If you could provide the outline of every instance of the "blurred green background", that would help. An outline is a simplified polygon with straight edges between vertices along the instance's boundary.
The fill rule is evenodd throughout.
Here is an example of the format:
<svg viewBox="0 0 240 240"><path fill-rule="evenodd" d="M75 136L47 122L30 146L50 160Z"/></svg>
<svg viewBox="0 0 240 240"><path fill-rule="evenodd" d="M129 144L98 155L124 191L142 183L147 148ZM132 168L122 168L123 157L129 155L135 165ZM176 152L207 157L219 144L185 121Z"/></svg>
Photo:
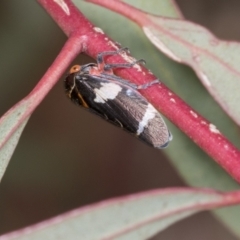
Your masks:
<svg viewBox="0 0 240 240"><path fill-rule="evenodd" d="M80 109L69 101L64 94L63 85L64 75L50 93L33 114L25 129L0 186L0 234L29 225L75 208L108 198L146 190L150 189L185 185L164 155L164 151L160 151L149 147L131 136L96 117ZM0 85L0 115L4 114L9 108L29 93L50 65L66 41L66 37L36 1L25 1L1 0L0 5L0 22L1 40L0 49L1 57L0 72L1 76ZM239 40L240 35L238 23L240 19L240 2L236 0L225 1L203 0L177 0L178 4L186 18L206 26L220 38ZM174 239L196 240L205 239L232 240L237 239L211 215L205 212L194 216L178 223L161 233L152 239ZM73 62L82 64L92 61L85 56L81 56ZM169 150L174 151L174 147L170 145ZM124 47L127 43L121 42ZM131 41L137 41L136 37Z"/></svg>

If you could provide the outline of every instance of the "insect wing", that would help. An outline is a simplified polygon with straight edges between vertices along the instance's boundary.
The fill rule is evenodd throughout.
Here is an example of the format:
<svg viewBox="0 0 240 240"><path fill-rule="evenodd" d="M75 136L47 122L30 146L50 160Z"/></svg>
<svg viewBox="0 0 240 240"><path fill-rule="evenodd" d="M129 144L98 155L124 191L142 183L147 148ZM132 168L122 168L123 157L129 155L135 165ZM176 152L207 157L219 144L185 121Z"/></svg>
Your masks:
<svg viewBox="0 0 240 240"><path fill-rule="evenodd" d="M107 80L105 75L95 76L89 75L87 79L81 80L76 80L76 90L81 98L79 101L84 102L88 109L99 115L115 125L116 125L134 134L142 140L150 145L158 148L162 148L167 146L170 139L170 134L165 123L160 114L134 87L134 84L129 84L127 81L124 85L124 80L118 81L119 77L115 78L115 75L108 75Z"/></svg>
<svg viewBox="0 0 240 240"><path fill-rule="evenodd" d="M120 110L122 114L118 116L119 121L121 122L123 126L142 140L150 145L158 148L162 148L167 146L170 139L170 135L167 127L159 112L135 89L132 89L128 87L123 87L122 90L115 101L110 103L113 109L119 106Z"/></svg>

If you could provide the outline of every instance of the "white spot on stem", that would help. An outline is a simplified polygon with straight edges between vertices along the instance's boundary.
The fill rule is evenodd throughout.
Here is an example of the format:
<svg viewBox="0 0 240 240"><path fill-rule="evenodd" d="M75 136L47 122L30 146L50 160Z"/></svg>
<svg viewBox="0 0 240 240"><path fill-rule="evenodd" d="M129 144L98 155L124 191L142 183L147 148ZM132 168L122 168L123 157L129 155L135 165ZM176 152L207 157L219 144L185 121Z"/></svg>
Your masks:
<svg viewBox="0 0 240 240"><path fill-rule="evenodd" d="M70 15L70 11L67 5L64 0L54 0L54 2L58 4L67 15Z"/></svg>
<svg viewBox="0 0 240 240"><path fill-rule="evenodd" d="M197 118L198 116L194 111L190 110L190 114L194 117Z"/></svg>
<svg viewBox="0 0 240 240"><path fill-rule="evenodd" d="M93 29L94 31L99 33L104 34L104 32L101 28L95 27Z"/></svg>
<svg viewBox="0 0 240 240"><path fill-rule="evenodd" d="M213 133L220 134L220 132L216 127L214 124L210 123L209 126L210 131Z"/></svg>
<svg viewBox="0 0 240 240"><path fill-rule="evenodd" d="M108 41L108 45L112 46L113 47L117 50L119 50L119 48L114 42L110 41Z"/></svg>
<svg viewBox="0 0 240 240"><path fill-rule="evenodd" d="M225 143L224 147L227 151L229 148L230 147L226 144Z"/></svg>

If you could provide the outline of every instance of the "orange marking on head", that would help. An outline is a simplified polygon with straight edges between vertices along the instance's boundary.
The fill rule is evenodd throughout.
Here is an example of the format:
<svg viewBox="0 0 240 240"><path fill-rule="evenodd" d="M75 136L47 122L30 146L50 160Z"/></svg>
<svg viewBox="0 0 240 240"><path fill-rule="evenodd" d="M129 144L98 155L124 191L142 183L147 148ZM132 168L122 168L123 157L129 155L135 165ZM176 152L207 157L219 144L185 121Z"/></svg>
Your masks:
<svg viewBox="0 0 240 240"><path fill-rule="evenodd" d="M79 65L76 65L72 66L69 72L70 74L78 72L81 70L81 66Z"/></svg>

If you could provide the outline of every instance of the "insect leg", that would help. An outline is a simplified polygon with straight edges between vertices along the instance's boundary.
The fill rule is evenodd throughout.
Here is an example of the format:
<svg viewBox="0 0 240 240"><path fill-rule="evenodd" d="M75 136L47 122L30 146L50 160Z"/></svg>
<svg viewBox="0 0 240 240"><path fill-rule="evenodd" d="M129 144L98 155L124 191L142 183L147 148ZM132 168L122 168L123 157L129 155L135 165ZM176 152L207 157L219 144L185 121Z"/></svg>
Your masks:
<svg viewBox="0 0 240 240"><path fill-rule="evenodd" d="M129 52L129 49L127 48L120 48L119 50L115 51L110 51L102 52L97 55L97 60L96 60L99 65L105 64L104 61L103 57L107 55L114 55L118 54L122 52Z"/></svg>
<svg viewBox="0 0 240 240"><path fill-rule="evenodd" d="M105 64L104 69L106 71L107 71L114 68L130 68L134 66L136 64L140 63L145 64L145 61L142 59L134 61L131 63L126 63L110 64Z"/></svg>
<svg viewBox="0 0 240 240"><path fill-rule="evenodd" d="M145 89L153 85L154 84L159 84L159 80L157 79L152 81L142 85L138 85L137 88L138 89Z"/></svg>

